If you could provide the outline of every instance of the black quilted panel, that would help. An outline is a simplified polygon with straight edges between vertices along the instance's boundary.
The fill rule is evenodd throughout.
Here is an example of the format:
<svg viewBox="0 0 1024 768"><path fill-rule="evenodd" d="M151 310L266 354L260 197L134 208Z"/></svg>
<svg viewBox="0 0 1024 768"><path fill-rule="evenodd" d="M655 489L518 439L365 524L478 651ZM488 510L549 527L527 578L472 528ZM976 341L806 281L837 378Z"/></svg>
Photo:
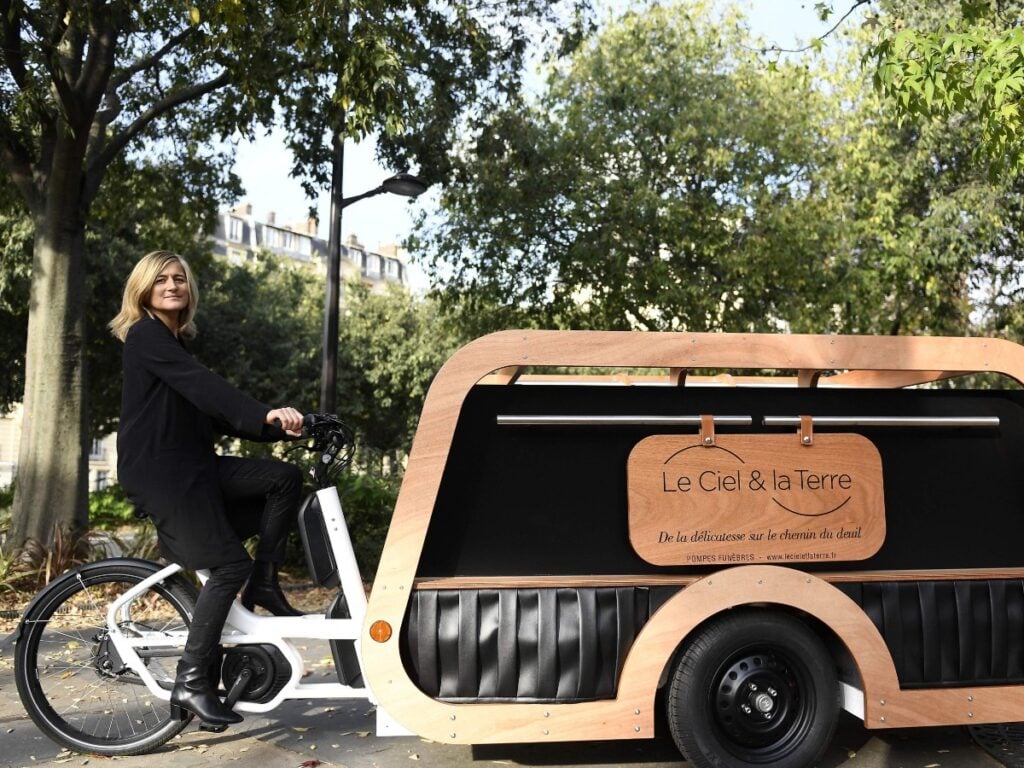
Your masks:
<svg viewBox="0 0 1024 768"><path fill-rule="evenodd" d="M863 608L883 637L892 655L901 687L925 687L1024 683L1024 580L985 580L853 583L836 585Z"/></svg>
<svg viewBox="0 0 1024 768"><path fill-rule="evenodd" d="M402 654L411 677L424 692L433 697L453 701L541 701L562 702L614 698L620 671L635 637L654 611L679 588L673 587L656 588L600 588L420 590L414 593L402 634Z"/></svg>

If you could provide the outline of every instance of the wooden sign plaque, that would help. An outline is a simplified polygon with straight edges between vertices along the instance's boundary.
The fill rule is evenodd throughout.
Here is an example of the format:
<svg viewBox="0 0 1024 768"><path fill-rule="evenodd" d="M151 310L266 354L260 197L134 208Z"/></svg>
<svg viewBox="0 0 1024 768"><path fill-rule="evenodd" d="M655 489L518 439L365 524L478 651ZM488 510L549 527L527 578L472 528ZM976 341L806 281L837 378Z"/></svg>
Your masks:
<svg viewBox="0 0 1024 768"><path fill-rule="evenodd" d="M876 553L886 537L881 458L869 439L857 434L815 434L811 445L803 445L799 435L727 435L705 439L698 435L664 435L648 437L635 446L628 459L629 535L634 550L647 561L659 565L713 565L862 560Z"/></svg>

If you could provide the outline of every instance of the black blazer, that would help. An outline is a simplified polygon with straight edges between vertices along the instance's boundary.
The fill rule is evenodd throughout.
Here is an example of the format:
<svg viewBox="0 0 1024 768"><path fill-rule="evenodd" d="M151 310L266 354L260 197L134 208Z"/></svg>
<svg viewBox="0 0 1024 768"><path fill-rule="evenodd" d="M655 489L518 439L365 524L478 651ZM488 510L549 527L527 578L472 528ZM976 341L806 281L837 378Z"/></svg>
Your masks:
<svg viewBox="0 0 1024 768"><path fill-rule="evenodd" d="M198 363L160 319L142 318L129 329L123 349L123 393L118 438L118 479L132 502L146 512L156 525L162 556L191 570L212 567L248 558L221 494L214 447L215 432L250 439L280 439L285 433L264 423L269 407L253 399Z"/></svg>

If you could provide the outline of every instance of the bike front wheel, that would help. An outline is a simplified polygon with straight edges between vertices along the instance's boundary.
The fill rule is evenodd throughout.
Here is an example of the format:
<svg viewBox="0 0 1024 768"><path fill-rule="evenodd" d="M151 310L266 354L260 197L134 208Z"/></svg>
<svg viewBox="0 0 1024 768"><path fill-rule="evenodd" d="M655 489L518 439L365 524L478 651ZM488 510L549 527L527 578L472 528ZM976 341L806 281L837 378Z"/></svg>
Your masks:
<svg viewBox="0 0 1024 768"><path fill-rule="evenodd" d="M189 722L172 717L168 703L152 693L137 673L122 663L108 635L107 612L113 600L160 569L155 563L128 559L100 562L78 568L49 585L29 606L19 627L14 659L16 684L23 705L35 724L52 739L70 750L112 756L142 754L151 751L182 731ZM178 573L138 595L119 615L118 623L123 633L136 636L187 632L197 596L196 588ZM160 687L171 690L181 649L172 647L138 649L139 656Z"/></svg>

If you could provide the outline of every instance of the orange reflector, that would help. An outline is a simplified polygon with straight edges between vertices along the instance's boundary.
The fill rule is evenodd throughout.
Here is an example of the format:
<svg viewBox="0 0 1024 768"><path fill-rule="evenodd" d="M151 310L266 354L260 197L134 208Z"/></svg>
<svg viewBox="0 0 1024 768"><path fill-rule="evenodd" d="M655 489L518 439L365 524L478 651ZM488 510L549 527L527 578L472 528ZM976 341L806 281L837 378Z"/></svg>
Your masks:
<svg viewBox="0 0 1024 768"><path fill-rule="evenodd" d="M392 628L390 624L383 620L378 620L371 625L369 631L370 637L375 641L381 643L387 642L392 635Z"/></svg>

